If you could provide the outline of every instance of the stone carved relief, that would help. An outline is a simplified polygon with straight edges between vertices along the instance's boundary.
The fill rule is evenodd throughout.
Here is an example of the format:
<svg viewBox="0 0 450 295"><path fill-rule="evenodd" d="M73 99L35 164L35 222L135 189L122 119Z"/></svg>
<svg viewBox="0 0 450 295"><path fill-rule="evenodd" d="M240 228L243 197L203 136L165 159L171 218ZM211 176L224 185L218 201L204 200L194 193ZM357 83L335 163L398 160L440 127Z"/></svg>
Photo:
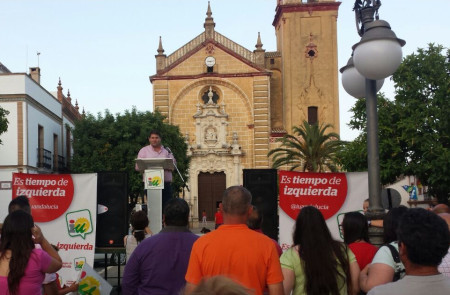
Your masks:
<svg viewBox="0 0 450 295"><path fill-rule="evenodd" d="M209 86L205 92L209 100L204 100L205 95L202 95L201 102L197 104L197 108L196 112L193 116L195 121L195 141L190 144L188 153L194 158L201 158L204 163L208 167L202 167L213 172L224 171L225 166L235 167L240 164L240 160L234 158L240 158L243 154L239 141L237 132L232 131L232 141L227 143L227 137L230 131L228 130L229 124L228 119L228 115L226 111L226 106L223 102L219 105L220 98L213 99L213 94L218 92L214 91L212 86ZM195 161L190 163L197 163Z"/></svg>
<svg viewBox="0 0 450 295"><path fill-rule="evenodd" d="M193 116L195 120L196 132L196 140L195 147L198 151L196 152L205 152L205 149L209 150L213 153L227 153L230 146L226 141L228 133L227 129L228 125L228 115L225 110L225 104L220 105L217 103L219 98L213 100L213 91L212 86L210 86L207 94L208 100L202 100L203 104L197 104L197 111Z"/></svg>
<svg viewBox="0 0 450 295"><path fill-rule="evenodd" d="M206 54L210 55L214 54L215 48L213 44L209 43L205 48L205 50Z"/></svg>
<svg viewBox="0 0 450 295"><path fill-rule="evenodd" d="M200 102L196 105L197 109L193 116L195 123L195 135L191 135L194 140L188 146L188 155L192 157L189 170L189 185L192 189L187 198L190 203L197 207L196 199L198 195L198 176L200 172L206 172L210 173L223 172L226 174L226 186L239 185L242 183L242 168L241 159L244 154L239 143L238 133L232 130L228 130L229 124L226 106L219 96L215 100L214 93L220 93L220 91L214 92L212 86L209 86L200 97ZM194 218L198 218L198 207L194 208ZM231 142L227 142L227 138L228 134L232 134ZM185 141L189 142L189 135L186 134Z"/></svg>
<svg viewBox="0 0 450 295"><path fill-rule="evenodd" d="M206 145L210 146L214 146L217 142L217 134L216 129L212 126L211 126L207 128L205 132L205 141Z"/></svg>
<svg viewBox="0 0 450 295"><path fill-rule="evenodd" d="M314 66L314 62L318 55L317 45L313 41L313 35L311 32L309 37L310 41L306 46L305 53L305 58L308 58L310 60L309 67L309 83L302 88L299 97L299 102L296 106L300 111L306 105L318 104L322 104L326 99L324 96L322 89L316 86L315 79ZM306 115L305 110L303 110L305 116Z"/></svg>

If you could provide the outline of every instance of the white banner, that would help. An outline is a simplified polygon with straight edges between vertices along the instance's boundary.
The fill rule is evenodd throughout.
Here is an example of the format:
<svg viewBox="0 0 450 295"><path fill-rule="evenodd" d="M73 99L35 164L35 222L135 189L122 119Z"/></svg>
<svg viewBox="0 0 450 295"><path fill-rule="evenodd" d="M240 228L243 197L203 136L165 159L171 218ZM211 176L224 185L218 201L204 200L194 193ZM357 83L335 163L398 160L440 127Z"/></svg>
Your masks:
<svg viewBox="0 0 450 295"><path fill-rule="evenodd" d="M25 194L29 199L33 218L36 224L40 226L45 237L50 243L56 245L59 249L59 253L64 265L58 273L62 284L70 285L80 277L80 272L86 263L93 265L95 248L95 236L97 193L97 174L35 174L13 173L13 198Z"/></svg>
<svg viewBox="0 0 450 295"><path fill-rule="evenodd" d="M85 263L80 278L78 292L79 294L94 295L106 294L110 294L112 290L112 286L97 273L89 264Z"/></svg>
<svg viewBox="0 0 450 295"><path fill-rule="evenodd" d="M368 198L368 172L339 173L311 173L301 172L279 171L279 202L280 206L279 215L279 241L283 251L292 246L292 236L296 218L302 207L307 206L316 206L322 213L334 239L343 240L339 228L345 212L357 211L362 210L363 201Z"/></svg>

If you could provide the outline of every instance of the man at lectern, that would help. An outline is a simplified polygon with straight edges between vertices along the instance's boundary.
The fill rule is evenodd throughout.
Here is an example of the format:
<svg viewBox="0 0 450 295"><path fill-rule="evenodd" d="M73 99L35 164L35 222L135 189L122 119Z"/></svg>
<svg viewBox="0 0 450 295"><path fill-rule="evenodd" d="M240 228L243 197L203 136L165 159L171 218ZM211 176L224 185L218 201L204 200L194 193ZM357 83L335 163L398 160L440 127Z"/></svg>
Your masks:
<svg viewBox="0 0 450 295"><path fill-rule="evenodd" d="M161 143L161 136L159 130L151 130L150 134L148 139L150 144L142 148L139 152L137 158L171 158L176 165L176 161L170 149L164 147ZM172 180L172 170L164 170L164 188L162 191L162 209L164 209L166 203L172 196L171 184ZM137 164L135 169L138 170Z"/></svg>

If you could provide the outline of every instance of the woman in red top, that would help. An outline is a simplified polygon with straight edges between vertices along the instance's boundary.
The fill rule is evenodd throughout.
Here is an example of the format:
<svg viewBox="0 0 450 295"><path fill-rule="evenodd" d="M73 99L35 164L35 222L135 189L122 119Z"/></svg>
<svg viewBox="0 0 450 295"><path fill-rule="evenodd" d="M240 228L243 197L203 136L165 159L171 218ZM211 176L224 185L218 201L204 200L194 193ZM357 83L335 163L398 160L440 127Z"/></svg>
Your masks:
<svg viewBox="0 0 450 295"><path fill-rule="evenodd" d="M376 247L369 243L368 234L368 224L367 220L365 216L359 212L350 212L345 214L343 219L342 226L344 238L344 242L347 244L354 254L361 270L368 264L371 263L374 256L377 251Z"/></svg>

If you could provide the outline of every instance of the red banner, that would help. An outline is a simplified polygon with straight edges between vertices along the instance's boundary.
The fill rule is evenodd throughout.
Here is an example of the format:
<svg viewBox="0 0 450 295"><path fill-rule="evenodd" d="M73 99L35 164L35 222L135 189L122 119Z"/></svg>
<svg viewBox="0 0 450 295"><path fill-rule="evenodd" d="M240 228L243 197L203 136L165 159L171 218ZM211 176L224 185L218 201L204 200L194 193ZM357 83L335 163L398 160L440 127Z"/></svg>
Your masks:
<svg viewBox="0 0 450 295"><path fill-rule="evenodd" d="M13 173L13 191L12 195L13 199L20 195L24 195L28 197L31 206L33 218L35 222L49 222L59 217L66 212L72 202L74 194L74 186L72 178L70 174L62 174L58 175L54 174L33 174Z"/></svg>
<svg viewBox="0 0 450 295"><path fill-rule="evenodd" d="M347 196L347 179L345 173L308 173L285 171L279 171L279 184L280 206L283 211L295 221L299 212L304 206L313 206L321 211L326 220L336 214L342 206Z"/></svg>

